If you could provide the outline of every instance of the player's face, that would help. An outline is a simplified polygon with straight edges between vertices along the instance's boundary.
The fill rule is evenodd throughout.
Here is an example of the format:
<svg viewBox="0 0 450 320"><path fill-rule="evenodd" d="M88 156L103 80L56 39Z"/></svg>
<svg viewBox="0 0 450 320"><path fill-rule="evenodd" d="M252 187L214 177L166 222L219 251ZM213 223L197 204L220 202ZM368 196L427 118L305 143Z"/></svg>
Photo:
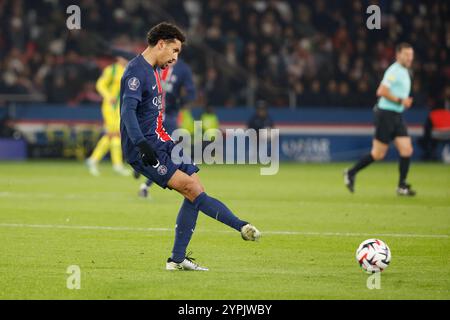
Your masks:
<svg viewBox="0 0 450 320"><path fill-rule="evenodd" d="M179 53L181 52L181 42L177 39L174 41L168 42L163 40L160 53L159 64L159 68L163 69L167 68L169 65L173 64L177 61Z"/></svg>
<svg viewBox="0 0 450 320"><path fill-rule="evenodd" d="M411 48L404 48L398 53L397 54L397 58L398 60L404 67L409 68L411 67L414 57L414 50Z"/></svg>

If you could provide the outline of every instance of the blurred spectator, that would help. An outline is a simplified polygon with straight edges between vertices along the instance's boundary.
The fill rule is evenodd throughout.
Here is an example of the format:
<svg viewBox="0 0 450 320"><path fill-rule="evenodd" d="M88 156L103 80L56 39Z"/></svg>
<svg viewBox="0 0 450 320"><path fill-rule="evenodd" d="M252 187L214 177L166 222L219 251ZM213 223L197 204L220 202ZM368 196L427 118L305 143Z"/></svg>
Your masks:
<svg viewBox="0 0 450 320"><path fill-rule="evenodd" d="M267 102L263 100L259 100L256 105L256 111L254 115L250 118L247 125L249 129L257 130L257 140L256 149L255 146L250 146L250 151L249 155L250 159L254 158L259 160L259 150L260 144L264 144L269 139L270 135L263 131L259 132L260 129L270 129L274 127L274 123L272 119L268 113L267 107Z"/></svg>
<svg viewBox="0 0 450 320"><path fill-rule="evenodd" d="M326 102L327 105L335 105L339 104L339 100L338 87L336 80L330 80L328 83L327 87L326 96L327 99Z"/></svg>
<svg viewBox="0 0 450 320"><path fill-rule="evenodd" d="M266 102L261 100L257 103L256 107L256 111L255 113L249 121L248 124L248 128L256 130L269 128L273 128L274 127L274 123L272 119L269 115L267 109L267 104Z"/></svg>
<svg viewBox="0 0 450 320"><path fill-rule="evenodd" d="M365 0L324 1L284 0L239 1L235 0L168 0L159 2L114 0L81 1L83 16L81 30L70 31L64 28L66 16L65 9L71 2L66 0L58 1L44 1L2 0L0 4L0 93L45 93L49 102L78 102L96 99L89 94L89 83L97 78L104 64L99 58L100 51L96 45L96 39L100 38L111 43L118 40L130 50L140 51L145 45L145 34L151 26L163 20L172 20L181 25L188 33L189 44L181 54L192 67L198 88L212 105L246 105L250 92L272 105L288 106L290 93L297 95L297 105L337 105L366 107L375 104L374 93L385 69L394 59L394 45L401 41L411 42L416 50L416 60L412 69L415 100L415 109L435 104L450 78L450 44L449 5L444 1L378 1L383 14L381 30L367 30L365 8L373 2Z"/></svg>
<svg viewBox="0 0 450 320"><path fill-rule="evenodd" d="M348 83L346 81L342 81L339 85L338 91L339 95L339 101L336 105L343 106L354 106L355 100L353 96L350 92L350 88Z"/></svg>
<svg viewBox="0 0 450 320"><path fill-rule="evenodd" d="M327 104L326 98L323 93L322 90L321 83L320 81L316 79L317 80L313 80L309 87L307 89L303 96L303 98L301 102L302 105L311 106L323 106Z"/></svg>
<svg viewBox="0 0 450 320"><path fill-rule="evenodd" d="M22 137L22 134L18 131L10 124L10 120L8 116L5 117L1 118L0 119L0 138L13 138L18 139Z"/></svg>
<svg viewBox="0 0 450 320"><path fill-rule="evenodd" d="M83 87L79 94L71 101L68 103L71 105L76 105L86 103L101 103L102 99L102 98L98 93L96 89L95 84L94 82L88 82L83 84Z"/></svg>
<svg viewBox="0 0 450 320"><path fill-rule="evenodd" d="M218 74L218 70L212 67L207 69L206 78L203 86L204 88L206 98L208 105L216 106L223 105L226 98L226 89L224 86L224 84Z"/></svg>

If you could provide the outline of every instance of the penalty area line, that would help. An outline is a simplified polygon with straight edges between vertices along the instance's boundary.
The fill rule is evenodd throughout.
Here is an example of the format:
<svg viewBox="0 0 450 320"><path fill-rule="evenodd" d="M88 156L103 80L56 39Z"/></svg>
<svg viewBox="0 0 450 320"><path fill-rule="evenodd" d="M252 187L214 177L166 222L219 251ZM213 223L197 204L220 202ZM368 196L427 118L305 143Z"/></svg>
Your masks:
<svg viewBox="0 0 450 320"><path fill-rule="evenodd" d="M262 235L293 235L308 236L331 237L385 237L408 238L419 238L442 239L449 239L450 235L442 234L425 234L391 233L372 233L326 232L281 231L262 231ZM120 231L143 232L173 232L175 229L167 228L155 228L133 227L109 226L93 226L71 225L38 224L28 224L6 223L0 223L0 227L9 228L25 228L48 229L59 229L82 230L97 230ZM235 231L224 231L202 230L198 232L235 233Z"/></svg>

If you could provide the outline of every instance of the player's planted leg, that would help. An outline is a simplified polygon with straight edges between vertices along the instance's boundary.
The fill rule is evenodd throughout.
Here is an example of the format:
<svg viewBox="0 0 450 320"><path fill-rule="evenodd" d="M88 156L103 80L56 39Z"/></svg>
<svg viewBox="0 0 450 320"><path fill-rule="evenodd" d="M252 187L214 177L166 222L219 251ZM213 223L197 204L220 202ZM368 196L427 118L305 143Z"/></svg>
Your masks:
<svg viewBox="0 0 450 320"><path fill-rule="evenodd" d="M189 200L185 199L181 207L177 218L175 230L175 241L171 257L167 260L166 267L167 270L185 270L204 271L208 271L208 269L200 266L194 262L194 259L186 256L186 250L194 231L198 215L198 211Z"/></svg>
<svg viewBox="0 0 450 320"><path fill-rule="evenodd" d="M190 241L195 228L198 215L198 211L192 203L189 200L185 199L184 200L177 217L175 231L175 240L173 249L171 259L176 262L181 262L185 257L187 247Z"/></svg>

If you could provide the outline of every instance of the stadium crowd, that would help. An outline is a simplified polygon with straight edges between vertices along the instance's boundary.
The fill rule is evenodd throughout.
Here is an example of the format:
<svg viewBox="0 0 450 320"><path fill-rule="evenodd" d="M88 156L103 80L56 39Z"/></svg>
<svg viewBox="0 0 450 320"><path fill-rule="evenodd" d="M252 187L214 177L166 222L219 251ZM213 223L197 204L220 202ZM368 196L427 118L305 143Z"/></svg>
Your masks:
<svg viewBox="0 0 450 320"><path fill-rule="evenodd" d="M444 92L450 91L450 38L449 5L447 1L391 0L370 1L362 0L317 1L275 0L254 1L220 0L163 0L159 1L133 0L118 0L78 1L81 11L81 30L69 31L66 27L66 8L75 2L71 0L43 0L37 1L15 0L0 0L0 94L43 93L49 103L68 103L72 105L88 102L100 102L94 83L105 63L101 58L104 48L98 43L106 41L113 45L138 52L145 47L145 34L151 26L163 20L173 20L187 30L189 42L181 56L193 67L200 104L235 107L263 98L274 106L340 106L367 107L374 104L376 88L386 67L393 61L395 44L401 41L407 41L414 45L416 58L413 68L413 94L417 108L444 103ZM369 4L377 4L382 8L381 30L369 30L366 26L367 14L366 9Z"/></svg>

